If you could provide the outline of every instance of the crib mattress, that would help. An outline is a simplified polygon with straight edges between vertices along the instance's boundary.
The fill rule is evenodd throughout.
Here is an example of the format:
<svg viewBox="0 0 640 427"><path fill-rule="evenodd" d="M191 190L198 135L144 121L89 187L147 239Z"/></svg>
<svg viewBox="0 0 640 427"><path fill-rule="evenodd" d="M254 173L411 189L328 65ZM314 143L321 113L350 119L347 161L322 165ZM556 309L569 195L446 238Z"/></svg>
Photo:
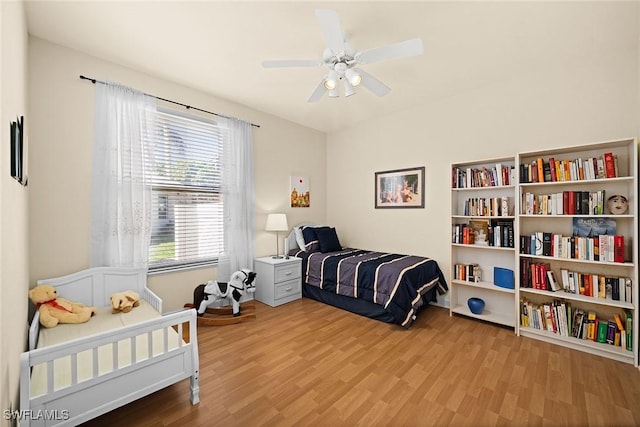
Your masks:
<svg viewBox="0 0 640 427"><path fill-rule="evenodd" d="M58 344L104 332L122 328L150 319L162 316L145 301L141 301L140 306L136 307L128 313L111 314L111 307L99 307L97 313L88 322L81 324L60 324L53 328L41 328L38 341L38 349ZM97 354L97 375L103 375L132 364L132 340L129 338L118 341L116 358L113 344L108 344L98 347ZM72 379L71 356L66 356L54 360L53 391L72 385ZM94 351L87 350L77 353L77 383L94 378ZM47 393L47 364L40 364L33 367L31 378L31 396L35 397ZM145 333L135 337L135 363L149 358L149 351L148 334ZM152 355L163 353L165 348L163 330L152 331ZM167 335L168 349L177 348L179 341L178 334L169 326Z"/></svg>

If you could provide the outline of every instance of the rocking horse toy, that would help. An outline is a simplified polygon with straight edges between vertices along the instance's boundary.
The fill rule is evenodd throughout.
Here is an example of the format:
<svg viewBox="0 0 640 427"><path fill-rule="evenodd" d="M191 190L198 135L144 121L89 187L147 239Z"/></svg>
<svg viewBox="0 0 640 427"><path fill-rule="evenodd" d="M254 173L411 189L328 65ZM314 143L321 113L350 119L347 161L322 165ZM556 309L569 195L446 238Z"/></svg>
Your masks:
<svg viewBox="0 0 640 427"><path fill-rule="evenodd" d="M241 312L240 300L245 293L255 293L255 287L254 281L256 273L248 269L243 269L233 273L228 283L212 281L198 285L194 290L194 297L193 304L185 304L184 307L189 308L195 308L199 317L198 324L209 325L222 325L238 323L248 319L255 319L253 300L243 305L248 313ZM219 307L209 308L211 304L230 298L232 302L232 308L226 307ZM216 316L217 317L204 316L207 314Z"/></svg>

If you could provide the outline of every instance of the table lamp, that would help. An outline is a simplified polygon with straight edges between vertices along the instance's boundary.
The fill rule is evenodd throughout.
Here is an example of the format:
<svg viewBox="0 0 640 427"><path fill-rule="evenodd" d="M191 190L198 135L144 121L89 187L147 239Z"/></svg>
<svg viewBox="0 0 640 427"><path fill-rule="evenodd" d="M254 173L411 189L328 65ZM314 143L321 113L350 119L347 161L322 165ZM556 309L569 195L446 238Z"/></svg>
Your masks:
<svg viewBox="0 0 640 427"><path fill-rule="evenodd" d="M276 255L271 258L277 259L285 257L279 255L279 231L288 231L288 226L286 214L280 213L275 213L269 214L267 216L265 231L276 231L276 236L277 250Z"/></svg>

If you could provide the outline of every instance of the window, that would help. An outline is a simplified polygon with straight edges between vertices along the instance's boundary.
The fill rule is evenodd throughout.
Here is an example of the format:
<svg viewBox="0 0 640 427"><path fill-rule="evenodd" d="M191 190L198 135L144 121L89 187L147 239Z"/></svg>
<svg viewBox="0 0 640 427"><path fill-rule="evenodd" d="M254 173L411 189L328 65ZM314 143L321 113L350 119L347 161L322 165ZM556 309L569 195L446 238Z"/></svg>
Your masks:
<svg viewBox="0 0 640 427"><path fill-rule="evenodd" d="M227 135L227 130L198 117L180 115L174 111L160 110L158 114L157 137L154 143L153 161L151 165L152 195L152 228L149 252L149 269L155 271L213 263L224 248L223 217L223 199L221 191L221 165L223 142Z"/></svg>

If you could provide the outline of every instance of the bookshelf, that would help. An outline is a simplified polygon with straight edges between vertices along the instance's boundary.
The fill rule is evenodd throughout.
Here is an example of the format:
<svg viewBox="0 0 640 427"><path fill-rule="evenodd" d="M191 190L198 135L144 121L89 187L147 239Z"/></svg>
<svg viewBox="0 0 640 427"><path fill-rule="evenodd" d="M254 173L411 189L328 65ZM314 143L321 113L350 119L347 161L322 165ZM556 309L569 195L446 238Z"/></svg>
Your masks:
<svg viewBox="0 0 640 427"><path fill-rule="evenodd" d="M451 164L451 247L450 315L458 314L510 327L516 328L516 289L494 285L494 267L500 268L502 272L514 272L516 259L515 241L518 235L515 213L516 205L516 157L504 157L479 161ZM472 297L481 298L486 304L480 314L474 314L467 305L467 300Z"/></svg>
<svg viewBox="0 0 640 427"><path fill-rule="evenodd" d="M638 366L638 146L635 137L613 141L516 154L518 172L516 221L519 229L516 269L517 334L618 360ZM621 194L628 200L628 211L620 213L618 205L607 206L608 197ZM551 291L552 279L556 279L556 291Z"/></svg>

